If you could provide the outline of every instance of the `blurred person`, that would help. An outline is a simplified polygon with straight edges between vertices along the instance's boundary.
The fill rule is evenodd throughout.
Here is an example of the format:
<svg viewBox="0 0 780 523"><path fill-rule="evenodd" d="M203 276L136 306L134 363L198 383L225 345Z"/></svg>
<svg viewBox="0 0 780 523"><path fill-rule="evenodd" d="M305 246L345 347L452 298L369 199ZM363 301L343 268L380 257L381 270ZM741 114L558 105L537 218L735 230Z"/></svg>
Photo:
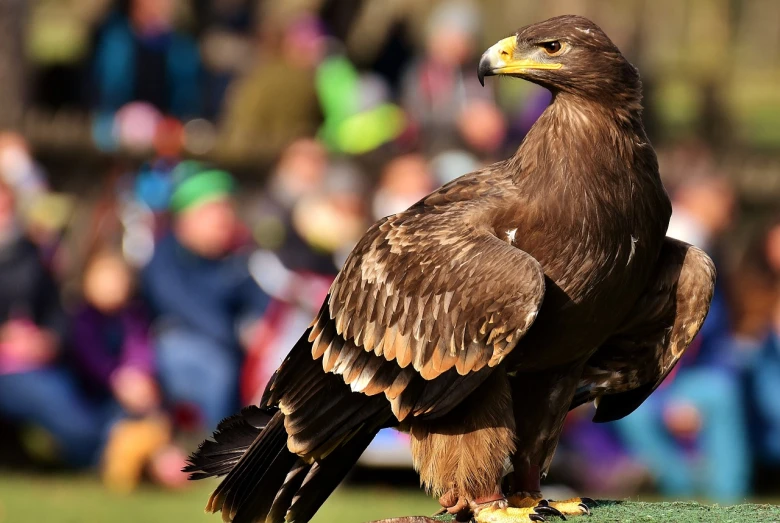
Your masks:
<svg viewBox="0 0 780 523"><path fill-rule="evenodd" d="M636 495L644 484L650 480L648 469L626 452L612 423L595 423L591 421L595 412L593 405L587 405L572 410L566 417L559 448L551 466L551 475L578 491L585 491L596 495L619 499Z"/></svg>
<svg viewBox="0 0 780 523"><path fill-rule="evenodd" d="M451 146L459 141L458 132L459 119L464 118L472 103L489 101L489 91L481 88L473 73L475 63L480 14L478 8L469 1L441 2L433 11L428 22L424 55L411 65L404 75L401 92L401 99L403 107L420 128L426 149L435 151ZM485 112L481 112L486 121L490 116Z"/></svg>
<svg viewBox="0 0 780 523"><path fill-rule="evenodd" d="M29 17L27 22L26 45L30 69L32 73L31 98L34 106L54 110L65 108L89 109L86 94L87 59L91 50L92 38L95 23L106 15L111 0L40 0L30 3Z"/></svg>
<svg viewBox="0 0 780 523"><path fill-rule="evenodd" d="M366 215L364 174L351 162L340 160L331 163L325 171L319 190L302 195L290 211L286 242L277 251L259 250L251 257L250 264L252 273L263 289L274 298L260 326L254 333L249 355L243 375L242 389L245 402L256 403L269 378L283 358L291 344L295 342L300 328L306 328L317 311L344 259L368 225Z"/></svg>
<svg viewBox="0 0 780 523"><path fill-rule="evenodd" d="M393 159L384 167L375 193L373 197L372 207L374 218L379 219L405 210L417 202L432 191L436 184L432 171L425 157L418 154L406 154Z"/></svg>
<svg viewBox="0 0 780 523"><path fill-rule="evenodd" d="M142 303L134 298L134 274L119 253L104 248L95 253L86 265L83 282L83 303L75 315L73 323L73 361L87 389L95 400L111 411L111 428L103 459L103 477L108 486L117 490L130 491L137 485L145 467L155 470L154 479L165 486L183 486L185 478L179 471L184 462L184 454L171 445L171 424L161 410L161 397L155 374L154 352L149 335L148 316ZM178 454L179 460L172 459Z"/></svg>
<svg viewBox="0 0 780 523"><path fill-rule="evenodd" d="M112 113L131 102L148 102L162 112L184 119L202 115L201 62L196 40L173 27L177 0L128 0L126 9L113 13L100 32L97 44L94 71L94 79L97 92L96 105L99 110Z"/></svg>
<svg viewBox="0 0 780 523"><path fill-rule="evenodd" d="M71 251L65 247L65 240L76 203L71 195L61 193L47 192L35 198L26 209L24 219L24 228L30 240L39 248L44 263L58 277L66 274L69 264Z"/></svg>
<svg viewBox="0 0 780 523"><path fill-rule="evenodd" d="M299 139L285 149L272 173L266 193L253 205L253 227L259 248L250 259L251 272L261 286L273 299L258 329L255 331L242 377L242 397L246 403L256 402L265 385L290 344L294 342L290 336L309 323L337 272L340 262L337 258L363 232L365 225L363 203L362 174L349 162L330 162L323 144L311 139Z"/></svg>
<svg viewBox="0 0 780 523"><path fill-rule="evenodd" d="M292 210L291 223L296 232L313 250L331 256L336 267L340 267L351 249L368 227L366 211L364 204L365 196L364 174L353 164L347 161L334 161L328 167L322 190L317 193L312 193L299 200Z"/></svg>
<svg viewBox="0 0 780 523"><path fill-rule="evenodd" d="M761 467L777 469L780 465L780 219L774 219L747 252L746 261L740 273L744 293L738 293L738 302L741 306L741 335L739 342L750 350L750 367L748 371L748 394L755 418L751 424L751 432L757 447L757 462Z"/></svg>
<svg viewBox="0 0 780 523"><path fill-rule="evenodd" d="M298 138L313 135L321 121L320 110L315 87L316 69L325 54L324 31L318 19L311 16L300 16L288 21L277 21L280 25L276 26L270 21L265 24L259 39L256 65L242 78L237 79L228 92L222 119L224 135L230 148L243 153L252 153L260 143L269 152L276 152Z"/></svg>
<svg viewBox="0 0 780 523"><path fill-rule="evenodd" d="M328 162L328 155L323 145L314 139L302 138L291 143L282 153L272 174L268 189L271 197L279 205L287 209L291 208L303 197L321 190L325 179Z"/></svg>
<svg viewBox="0 0 780 523"><path fill-rule="evenodd" d="M444 185L454 180L459 177L479 169L481 165L477 158L469 152L462 149L450 149L440 152L432 158L430 162L432 171L434 175L437 185Z"/></svg>
<svg viewBox="0 0 780 523"><path fill-rule="evenodd" d="M633 413L617 423L616 427L629 450L650 468L663 495L682 498L700 495L721 502L736 502L748 495L751 476L751 460L740 368L732 354L733 348L729 306L725 294L721 276L709 312L701 330L675 371L660 389ZM672 193L673 213L667 234L707 250L718 265L716 247L721 235L732 223L736 202L733 189L726 179L716 174L702 175L683 180Z"/></svg>
<svg viewBox="0 0 780 523"><path fill-rule="evenodd" d="M139 269L148 263L154 251L155 240L166 234L169 229L170 217L168 211L170 198L174 185L172 173L178 163L178 159L159 157L141 166L132 179L132 186L121 197L122 205L120 213L123 229L123 252L125 259L135 267Z"/></svg>
<svg viewBox="0 0 780 523"><path fill-rule="evenodd" d="M702 175L698 176L689 176L684 182L677 184L673 191L673 212L668 231L670 236L681 239L708 251L713 251L716 242L732 223L736 206L736 199L732 185L727 179L719 175Z"/></svg>
<svg viewBox="0 0 780 523"><path fill-rule="evenodd" d="M418 21L423 20L431 7L430 2L410 2L403 0L326 0L320 9L320 13L330 32L333 36L346 44L350 56L365 69L373 71L383 77L390 86L394 93L398 92L404 70L417 52L414 35L418 27Z"/></svg>
<svg viewBox="0 0 780 523"><path fill-rule="evenodd" d="M67 333L67 318L61 305L58 286L41 261L38 249L22 232L16 211L16 196L11 186L0 176L0 417L19 425L30 425L41 428L51 435L62 458L71 466L86 466L94 463L98 456L103 434L103 420L79 388L74 377L62 363L61 352Z"/></svg>
<svg viewBox="0 0 780 523"><path fill-rule="evenodd" d="M317 70L317 93L322 111L324 121L318 132L318 136L333 152L350 155L360 155L369 153L408 134L410 129L409 122L403 110L391 100L391 92L386 80L376 73L361 73L348 57L341 50L339 45L332 45L330 53L322 61Z"/></svg>
<svg viewBox="0 0 780 523"><path fill-rule="evenodd" d="M73 324L73 354L76 365L88 388L93 394L113 396L127 413L142 415L152 412L160 406L160 397L154 377L154 355L149 336L149 321L143 305L133 299L133 276L130 268L119 254L106 250L97 253L89 260L84 271L83 290L84 302L75 314Z"/></svg>
<svg viewBox="0 0 780 523"><path fill-rule="evenodd" d="M309 138L303 138L295 141L285 148L272 172L266 191L251 207L250 218L256 240L260 248L273 252L288 271L303 271L334 276L338 269L334 264L332 253L316 250L303 238L293 222L293 213L302 200L324 192L330 164L326 149L320 142Z"/></svg>
<svg viewBox="0 0 780 523"><path fill-rule="evenodd" d="M21 135L13 132L0 132L0 175L12 188L15 194L15 208L18 213L24 214L31 205L41 196L47 194L48 188L45 174L31 153L30 146L26 139Z"/></svg>
<svg viewBox="0 0 780 523"><path fill-rule="evenodd" d="M497 156L505 142L507 134L507 123L503 114L496 104L490 101L484 100L473 102L462 111L457 120L457 127L464 145L482 159L485 165L492 163L499 160Z"/></svg>
<svg viewBox="0 0 780 523"><path fill-rule="evenodd" d="M26 237L35 243L39 250L45 265L57 273L61 273L63 260L59 259L62 236L72 210L72 201L65 195L52 193L49 189L45 173L32 154L29 143L22 135L12 132L0 132L0 176L13 188L18 225L23 229Z"/></svg>
<svg viewBox="0 0 780 523"><path fill-rule="evenodd" d="M257 17L258 2L251 0L230 0L210 1L198 0L192 3L197 21L200 47L207 76L204 80L205 106L204 111L207 118L217 118L220 113L226 92L235 77L241 73L252 60L253 37L252 33Z"/></svg>
<svg viewBox="0 0 780 523"><path fill-rule="evenodd" d="M144 292L156 315L155 336L159 377L165 399L174 406L191 405L198 409L204 429L211 429L239 405L239 372L243 359L242 347L246 345L256 321L262 317L269 300L250 275L247 258L236 245L242 225L235 211L232 194L235 183L230 174L190 160L179 165L172 174L176 182L170 202L173 219L171 232L158 242L151 260L142 273Z"/></svg>

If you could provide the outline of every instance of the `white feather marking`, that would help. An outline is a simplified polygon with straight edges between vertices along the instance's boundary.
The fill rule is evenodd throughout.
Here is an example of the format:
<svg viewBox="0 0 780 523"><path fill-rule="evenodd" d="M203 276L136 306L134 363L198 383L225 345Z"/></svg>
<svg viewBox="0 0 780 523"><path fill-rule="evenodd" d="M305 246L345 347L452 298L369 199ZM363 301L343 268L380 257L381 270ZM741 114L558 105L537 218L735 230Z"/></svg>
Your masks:
<svg viewBox="0 0 780 523"><path fill-rule="evenodd" d="M635 253L636 248L636 244L637 244L639 240L632 235L631 237L631 241L630 252L627 263L626 265L630 264L631 261Z"/></svg>
<svg viewBox="0 0 780 523"><path fill-rule="evenodd" d="M509 243L514 244L517 231L517 228L509 230L506 232L509 242Z"/></svg>
<svg viewBox="0 0 780 523"><path fill-rule="evenodd" d="M585 29L579 28L577 27L576 29L581 32L586 34L590 34L590 30L589 28Z"/></svg>

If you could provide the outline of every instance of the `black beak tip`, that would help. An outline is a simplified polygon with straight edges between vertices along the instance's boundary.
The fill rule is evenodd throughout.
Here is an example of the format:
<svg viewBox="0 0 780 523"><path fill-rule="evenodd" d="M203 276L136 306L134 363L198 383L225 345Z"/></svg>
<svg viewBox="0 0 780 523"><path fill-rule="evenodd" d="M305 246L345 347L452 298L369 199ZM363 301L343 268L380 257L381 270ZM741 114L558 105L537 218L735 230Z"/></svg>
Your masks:
<svg viewBox="0 0 780 523"><path fill-rule="evenodd" d="M489 57L483 55L479 62L477 74L478 79L481 85L484 87L484 78L493 74L492 72L492 68Z"/></svg>

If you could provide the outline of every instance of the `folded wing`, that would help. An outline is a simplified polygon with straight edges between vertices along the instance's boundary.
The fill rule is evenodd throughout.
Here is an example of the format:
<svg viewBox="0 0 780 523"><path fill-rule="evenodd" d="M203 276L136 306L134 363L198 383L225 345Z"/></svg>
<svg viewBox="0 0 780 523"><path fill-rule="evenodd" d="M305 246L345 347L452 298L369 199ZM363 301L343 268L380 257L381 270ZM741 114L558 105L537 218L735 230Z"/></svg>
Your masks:
<svg viewBox="0 0 780 523"><path fill-rule="evenodd" d="M624 324L594 355L587 363L573 406L597 399L598 406L594 421L601 422L619 419L631 413L654 391L673 369L700 329L707 315L714 291L715 269L711 260L702 250L677 240L667 238L661 251L655 275L651 278L647 288Z"/></svg>
<svg viewBox="0 0 780 523"><path fill-rule="evenodd" d="M321 361L322 371L340 376L352 391L371 396L382 394L390 401L393 413L399 421L410 415L434 416L448 411L479 385L516 345L535 320L544 295L544 276L541 267L531 256L496 236L487 228L471 224L462 214L425 207L423 203L407 211L384 219L371 228L349 256L310 330L311 358ZM269 402L278 402L285 415L304 407L315 385L310 382L309 393L294 394L271 389ZM272 389L284 381L284 364Z"/></svg>

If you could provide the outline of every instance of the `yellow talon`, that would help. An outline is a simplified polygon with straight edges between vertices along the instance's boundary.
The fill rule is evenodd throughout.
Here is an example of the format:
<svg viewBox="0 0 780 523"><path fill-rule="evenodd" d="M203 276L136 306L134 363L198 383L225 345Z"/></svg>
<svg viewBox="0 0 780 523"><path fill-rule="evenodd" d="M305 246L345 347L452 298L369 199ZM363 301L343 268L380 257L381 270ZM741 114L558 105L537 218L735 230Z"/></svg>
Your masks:
<svg viewBox="0 0 780 523"><path fill-rule="evenodd" d="M563 515L572 516L591 514L588 504L593 504L593 500L589 498L578 498L580 497L562 501L549 501L548 505L560 511Z"/></svg>
<svg viewBox="0 0 780 523"><path fill-rule="evenodd" d="M533 520L532 515L537 515L533 507L515 508L516 507L498 508L491 507L483 509L476 515L475 519L477 523L516 523Z"/></svg>

